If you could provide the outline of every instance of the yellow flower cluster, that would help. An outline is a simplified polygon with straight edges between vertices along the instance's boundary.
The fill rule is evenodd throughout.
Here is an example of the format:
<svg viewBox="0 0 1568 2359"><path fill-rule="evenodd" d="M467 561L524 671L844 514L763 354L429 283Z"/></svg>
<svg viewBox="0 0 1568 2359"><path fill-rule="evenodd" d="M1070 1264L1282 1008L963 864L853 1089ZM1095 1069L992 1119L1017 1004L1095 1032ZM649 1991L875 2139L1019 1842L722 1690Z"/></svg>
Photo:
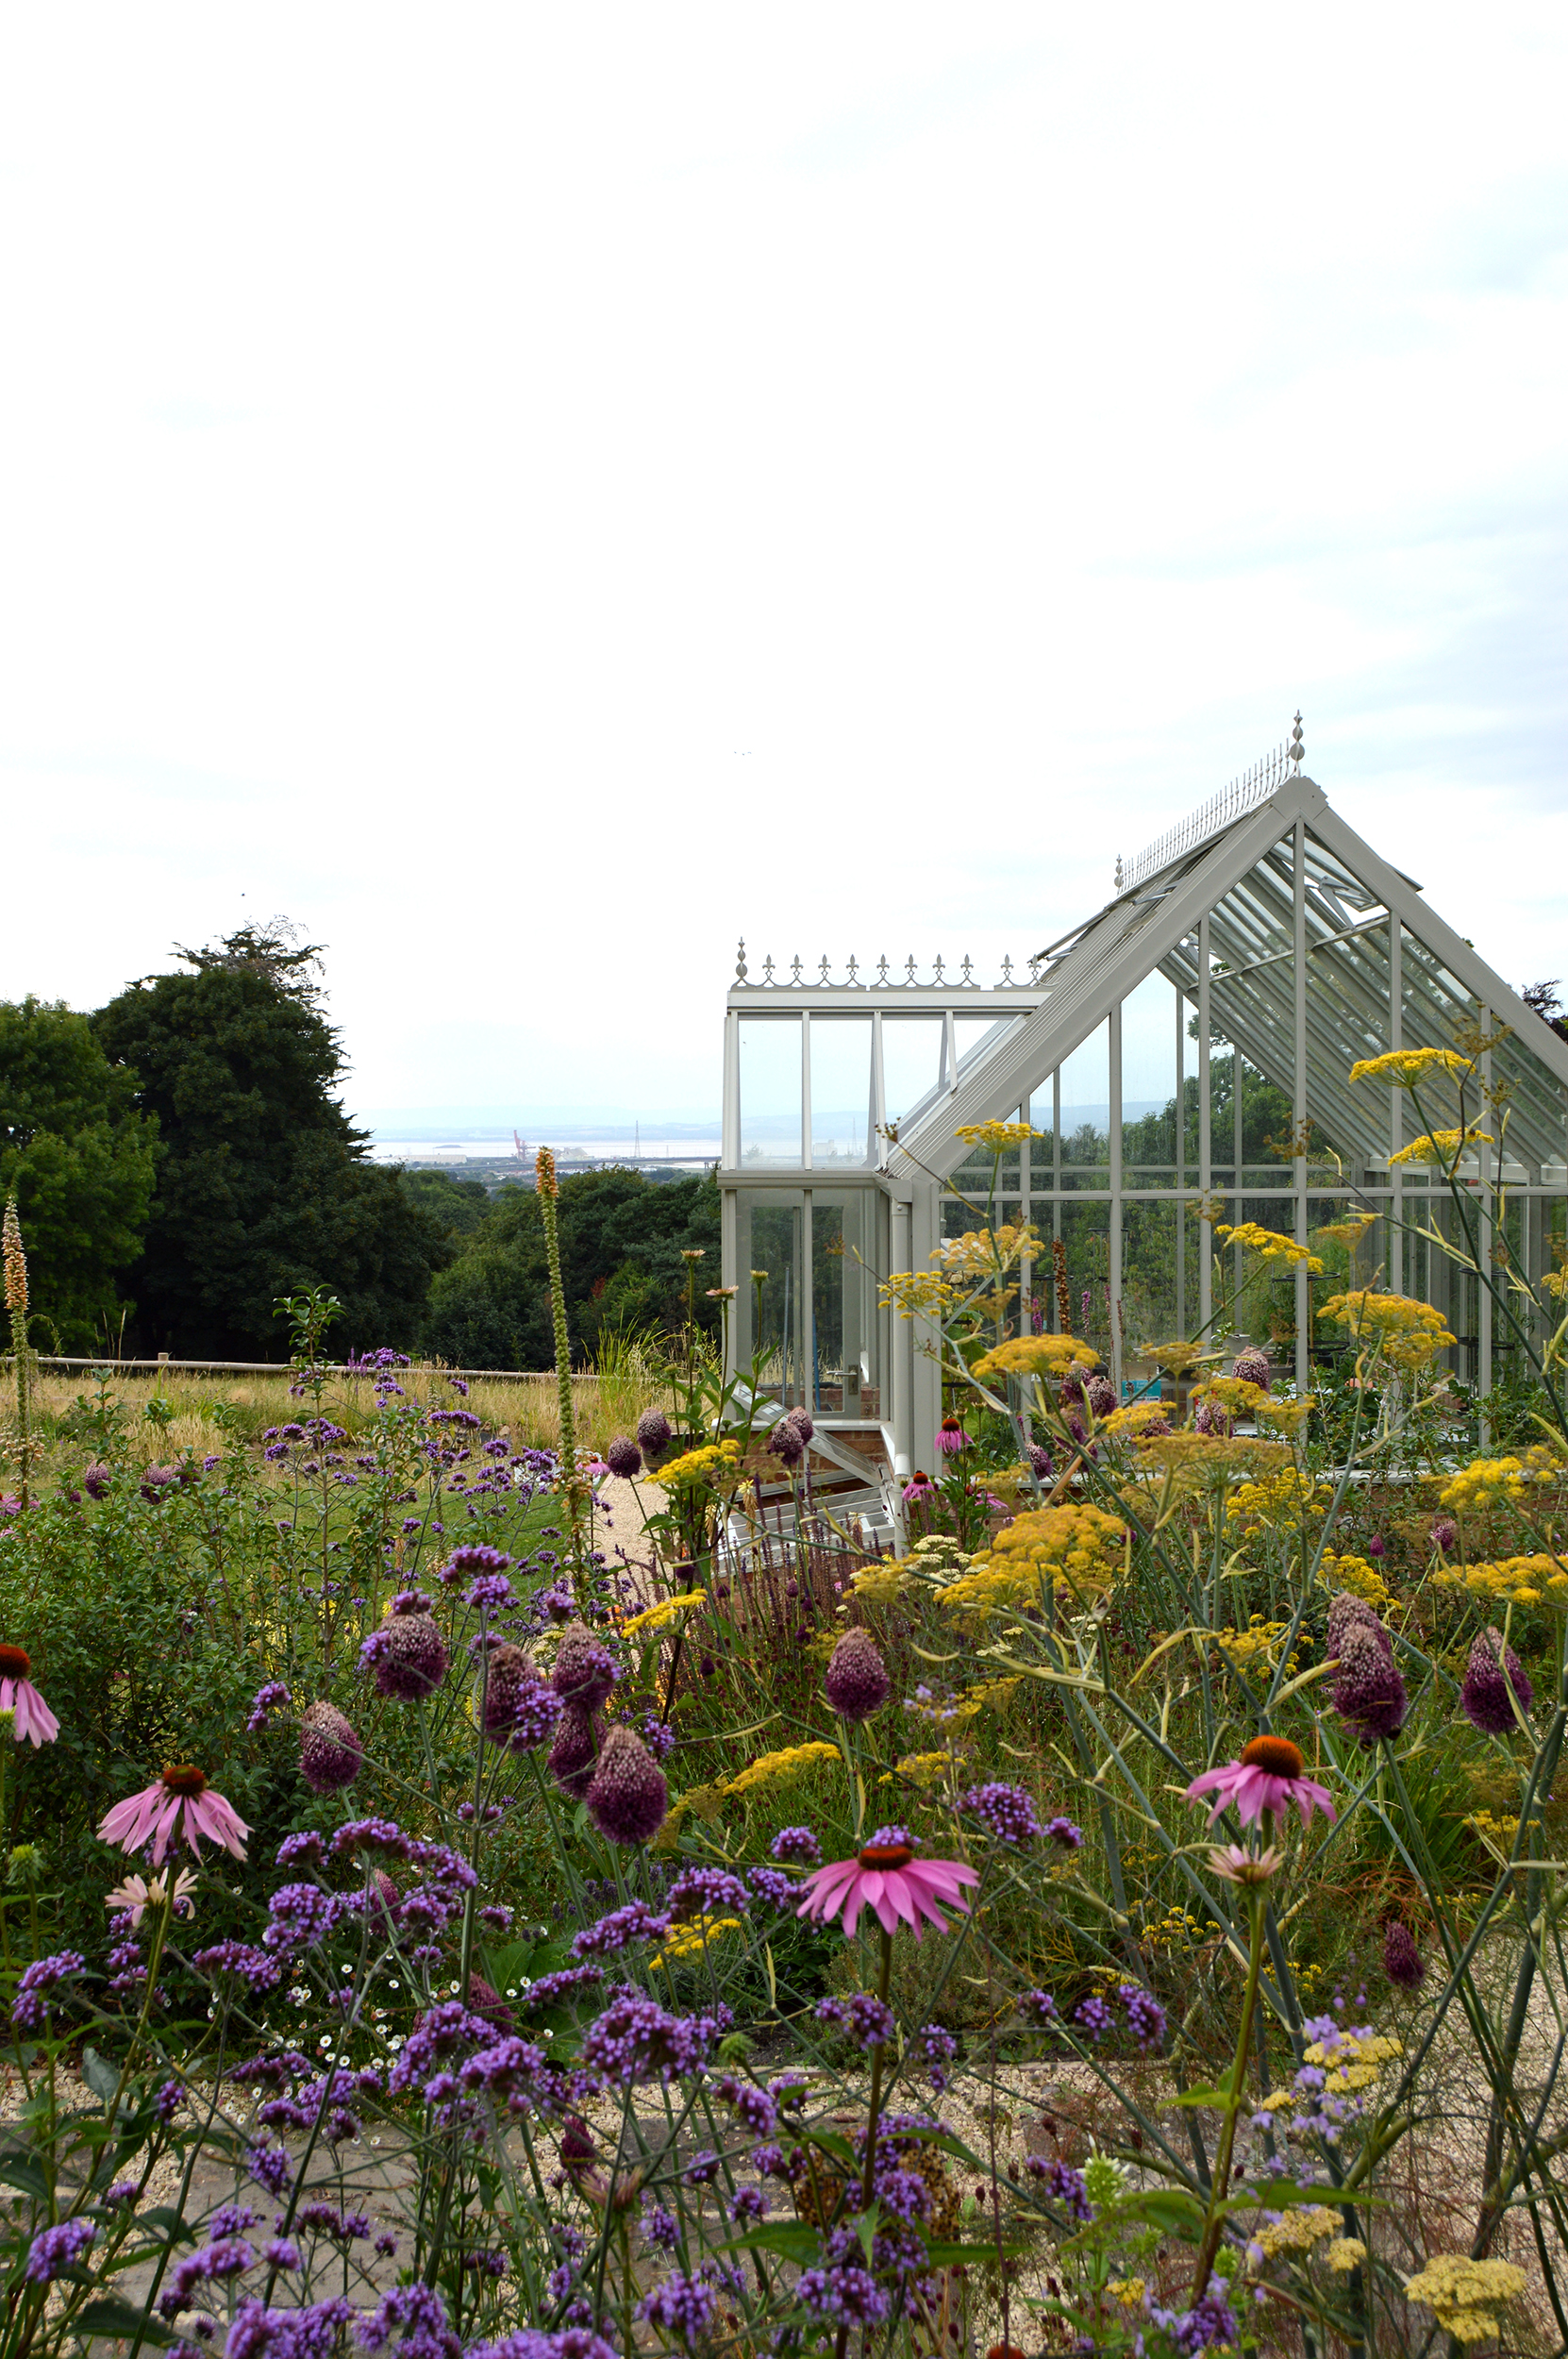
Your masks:
<svg viewBox="0 0 1568 2359"><path fill-rule="evenodd" d="M1229 1512L1243 1527L1256 1523L1272 1529L1286 1523L1293 1524L1326 1504L1331 1495L1329 1485L1316 1482L1292 1464L1256 1482L1245 1482L1236 1490Z"/></svg>
<svg viewBox="0 0 1568 2359"><path fill-rule="evenodd" d="M1168 1424L1167 1409L1158 1401L1141 1401L1114 1410L1104 1421L1102 1430L1109 1439L1126 1436L1140 1437L1152 1426Z"/></svg>
<svg viewBox="0 0 1568 2359"><path fill-rule="evenodd" d="M1520 1454L1493 1459L1478 1459L1449 1479L1441 1495L1441 1504L1458 1512L1486 1509L1505 1502L1514 1505L1527 1504L1533 1492L1562 1478L1568 1468L1555 1451L1538 1445Z"/></svg>
<svg viewBox="0 0 1568 2359"><path fill-rule="evenodd" d="M918 1316L938 1318L962 1301L964 1291L935 1273L914 1271L892 1272L879 1286L880 1308L897 1310L903 1318L909 1321Z"/></svg>
<svg viewBox="0 0 1568 2359"><path fill-rule="evenodd" d="M999 1275L1019 1260L1040 1258L1046 1250L1032 1222L983 1229L942 1241L929 1257L946 1277L977 1282Z"/></svg>
<svg viewBox="0 0 1568 2359"><path fill-rule="evenodd" d="M982 1380L994 1376L1024 1379L1063 1376L1072 1366L1093 1367L1097 1356L1093 1347L1080 1343L1071 1336L1043 1334L1012 1338L995 1347L976 1363L971 1373Z"/></svg>
<svg viewBox="0 0 1568 2359"><path fill-rule="evenodd" d="M1354 1063L1348 1076L1351 1081L1366 1079L1386 1079L1406 1087L1411 1086L1436 1068L1450 1073L1467 1074L1474 1070L1474 1061L1455 1051L1434 1047L1419 1047L1393 1051Z"/></svg>
<svg viewBox="0 0 1568 2359"><path fill-rule="evenodd" d="M1172 1904L1159 1918L1151 1920L1142 1928L1140 1938L1142 1945L1158 1952L1170 1952L1190 1947L1199 1936L1202 1930L1198 1919L1177 1904Z"/></svg>
<svg viewBox="0 0 1568 2359"><path fill-rule="evenodd" d="M1357 1341L1376 1348L1394 1365L1413 1369L1426 1364L1440 1353L1455 1347L1456 1339L1444 1327L1443 1313L1425 1302L1363 1287L1335 1296L1323 1306L1320 1315L1346 1328Z"/></svg>
<svg viewBox="0 0 1568 2359"><path fill-rule="evenodd" d="M1360 2238L1337 2237L1327 2248L1325 2257L1329 2267L1337 2272L1347 2273L1362 2264L1367 2259L1367 2247Z"/></svg>
<svg viewBox="0 0 1568 2359"><path fill-rule="evenodd" d="M1442 2328L1463 2343L1482 2340L1499 2334L1496 2307L1518 2298L1526 2290L1526 2273L1514 2264L1495 2259L1477 2261L1457 2254L1429 2255L1421 2272L1405 2281L1405 2297L1433 2310Z"/></svg>
<svg viewBox="0 0 1568 2359"><path fill-rule="evenodd" d="M723 1790L726 1796L744 1794L759 1786L788 1779L817 1762L842 1760L838 1746L822 1741L812 1742L762 1755L746 1765Z"/></svg>
<svg viewBox="0 0 1568 2359"><path fill-rule="evenodd" d="M1293 1265L1305 1264L1311 1273L1321 1273L1325 1263L1306 1247L1281 1233L1265 1229L1256 1222L1248 1221L1238 1225L1217 1224L1215 1234L1231 1245L1259 1253L1266 1261L1281 1261Z"/></svg>
<svg viewBox="0 0 1568 2359"><path fill-rule="evenodd" d="M907 1754L895 1764L898 1774L924 1791L942 1782L947 1772L950 1756L943 1750Z"/></svg>
<svg viewBox="0 0 1568 2359"><path fill-rule="evenodd" d="M660 1601L643 1611L622 1625L621 1636L629 1638L657 1631L668 1626L680 1613L706 1604L707 1591L699 1588Z"/></svg>
<svg viewBox="0 0 1568 2359"><path fill-rule="evenodd" d="M1305 1426L1314 1405L1310 1396L1288 1400L1270 1396L1257 1403L1254 1413L1256 1422L1259 1427L1274 1426L1288 1434L1295 1434Z"/></svg>
<svg viewBox="0 0 1568 2359"><path fill-rule="evenodd" d="M1470 1590L1474 1595L1530 1607L1547 1601L1568 1605L1568 1571L1557 1557L1543 1552L1460 1566L1435 1568L1432 1577L1435 1584Z"/></svg>
<svg viewBox="0 0 1568 2359"><path fill-rule="evenodd" d="M872 1607L881 1609L891 1606L909 1584L912 1574L903 1561L895 1561L891 1564L879 1564L861 1569L852 1577L851 1588L855 1598Z"/></svg>
<svg viewBox="0 0 1568 2359"><path fill-rule="evenodd" d="M1096 1594L1106 1590L1120 1564L1127 1528L1116 1518L1090 1505L1074 1503L1025 1513L999 1533L987 1552L975 1555L972 1570L939 1593L942 1605L983 1614L1018 1602L1041 1602L1044 1584L1053 1578L1076 1594Z"/></svg>
<svg viewBox="0 0 1568 2359"><path fill-rule="evenodd" d="M740 1918L729 1916L710 1920L706 1919L673 1929L667 1935L661 1949L648 1962L654 1967L701 1955L713 1941L726 1934L742 1930Z"/></svg>
<svg viewBox="0 0 1568 2359"><path fill-rule="evenodd" d="M1318 1238L1343 1244L1353 1248L1359 1246L1368 1230L1374 1226L1379 1215L1374 1210L1361 1210L1349 1213L1339 1222L1323 1226L1314 1232Z"/></svg>
<svg viewBox="0 0 1568 2359"><path fill-rule="evenodd" d="M1274 2258L1283 2253L1308 2252L1326 2237L1336 2235L1343 2225L1340 2214L1325 2206L1312 2206L1287 2210L1276 2222L1259 2228L1253 2238L1267 2257Z"/></svg>
<svg viewBox="0 0 1568 2359"><path fill-rule="evenodd" d="M704 1446L683 1454L658 1470L657 1481L667 1488L720 1487L737 1473L742 1456L742 1445L732 1438L715 1444Z"/></svg>
<svg viewBox="0 0 1568 2359"><path fill-rule="evenodd" d="M1243 1670L1262 1657L1272 1668L1277 1658L1280 1642L1290 1627L1289 1623L1277 1621L1265 1622L1260 1615L1253 1614L1246 1631L1229 1629L1215 1634L1214 1643L1231 1669Z"/></svg>
<svg viewBox="0 0 1568 2359"><path fill-rule="evenodd" d="M1106 2290L1123 2307L1130 2311L1142 2305L1147 2282L1140 2276L1109 2281Z"/></svg>
<svg viewBox="0 0 1568 2359"><path fill-rule="evenodd" d="M1193 1388L1193 1397L1195 1401L1206 1402L1232 1416L1253 1414L1269 1397L1263 1388L1244 1379L1215 1377Z"/></svg>
<svg viewBox="0 0 1568 2359"><path fill-rule="evenodd" d="M959 1141L972 1147L978 1146L993 1154L1000 1154L1030 1138L1043 1135L1026 1123L1009 1123L993 1120L982 1124L959 1126L955 1134Z"/></svg>
<svg viewBox="0 0 1568 2359"><path fill-rule="evenodd" d="M1352 1554L1339 1556L1326 1549L1320 1561L1319 1579L1329 1591L1347 1590L1382 1612L1392 1601L1391 1594L1380 1571L1370 1560Z"/></svg>
<svg viewBox="0 0 1568 2359"><path fill-rule="evenodd" d="M1462 1146L1476 1142L1495 1144L1494 1136L1471 1124L1461 1130L1458 1128L1422 1134L1389 1157L1390 1166L1414 1163L1450 1165Z"/></svg>

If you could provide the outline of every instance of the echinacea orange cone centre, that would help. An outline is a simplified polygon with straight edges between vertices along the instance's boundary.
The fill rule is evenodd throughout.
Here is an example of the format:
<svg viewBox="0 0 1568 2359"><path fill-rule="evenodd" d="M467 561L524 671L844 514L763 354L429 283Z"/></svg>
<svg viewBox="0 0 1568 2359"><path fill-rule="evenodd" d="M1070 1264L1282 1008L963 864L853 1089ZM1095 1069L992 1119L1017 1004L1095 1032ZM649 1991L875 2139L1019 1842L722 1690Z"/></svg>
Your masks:
<svg viewBox="0 0 1568 2359"><path fill-rule="evenodd" d="M861 1849L858 1855L859 1864L864 1867L876 1869L896 1869L908 1865L914 1855L911 1848L906 1845L889 1846L870 1845Z"/></svg>
<svg viewBox="0 0 1568 2359"><path fill-rule="evenodd" d="M1302 1777L1305 1765L1303 1753L1290 1739L1265 1733L1250 1740L1243 1749L1240 1757L1243 1765L1259 1768L1271 1776L1293 1780Z"/></svg>
<svg viewBox="0 0 1568 2359"><path fill-rule="evenodd" d="M22 1648L9 1645L0 1645L0 1678L27 1679L31 1668L29 1656Z"/></svg>
<svg viewBox="0 0 1568 2359"><path fill-rule="evenodd" d="M188 1764L166 1765L162 1772L162 1783L169 1792L192 1798L198 1797L207 1789L208 1780L201 1768Z"/></svg>

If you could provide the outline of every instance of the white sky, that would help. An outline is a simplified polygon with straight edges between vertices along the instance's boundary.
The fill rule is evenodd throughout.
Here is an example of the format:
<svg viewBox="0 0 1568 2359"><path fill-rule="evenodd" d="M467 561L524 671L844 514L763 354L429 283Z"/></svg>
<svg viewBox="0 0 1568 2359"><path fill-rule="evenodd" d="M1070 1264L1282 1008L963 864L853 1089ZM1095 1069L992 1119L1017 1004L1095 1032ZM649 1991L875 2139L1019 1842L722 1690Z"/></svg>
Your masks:
<svg viewBox="0 0 1568 2359"><path fill-rule="evenodd" d="M1511 980L1568 971L1562 687L1568 18L1560 8L845 5L468 6L75 7L12 9L0 54L0 747L6 902L0 987L92 1005L167 951L282 910L324 942L358 1108L711 1110L718 1101L720 1012L738 932L760 954L1022 957L1107 897L1115 850L1133 851L1306 719L1309 771Z"/></svg>

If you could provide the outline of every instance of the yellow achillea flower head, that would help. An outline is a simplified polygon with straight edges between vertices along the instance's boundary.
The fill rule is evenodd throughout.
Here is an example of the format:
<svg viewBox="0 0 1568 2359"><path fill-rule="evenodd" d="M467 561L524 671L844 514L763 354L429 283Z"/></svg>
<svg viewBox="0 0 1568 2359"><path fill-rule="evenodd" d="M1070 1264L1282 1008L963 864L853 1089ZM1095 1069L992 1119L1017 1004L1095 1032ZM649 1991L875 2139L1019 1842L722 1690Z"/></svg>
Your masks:
<svg viewBox="0 0 1568 2359"><path fill-rule="evenodd" d="M1385 1079L1410 1088L1437 1068L1449 1073L1467 1074L1475 1070L1475 1061L1453 1050L1432 1047L1421 1047L1391 1051L1352 1064L1348 1079Z"/></svg>
<svg viewBox="0 0 1568 2359"><path fill-rule="evenodd" d="M1328 1591L1346 1590L1381 1611L1393 1601L1382 1573L1370 1560L1352 1554L1339 1556L1326 1549L1320 1561L1319 1579Z"/></svg>
<svg viewBox="0 0 1568 2359"><path fill-rule="evenodd" d="M1340 2214L1325 2206L1310 2206L1286 2211L1279 2220L1258 2230L1253 2239L1269 2258L1287 2252L1306 2252L1326 2237L1334 2235L1343 2225Z"/></svg>
<svg viewBox="0 0 1568 2359"><path fill-rule="evenodd" d="M1422 2270L1405 2282L1406 2298L1432 2309L1442 2328L1462 2342L1479 2341L1500 2332L1494 2310L1523 2294L1526 2282L1524 2271L1511 2263L1493 2259L1477 2261L1457 2254L1429 2255Z"/></svg>
<svg viewBox="0 0 1568 2359"><path fill-rule="evenodd" d="M1281 1233L1265 1229L1253 1220L1232 1226L1221 1223L1215 1225L1216 1236L1226 1240L1232 1245L1259 1253L1265 1260L1284 1262L1293 1265L1304 1264L1312 1274L1321 1273L1325 1263L1306 1247Z"/></svg>
<svg viewBox="0 0 1568 2359"><path fill-rule="evenodd" d="M842 1761L839 1747L823 1741L811 1742L762 1755L746 1765L723 1790L728 1796L744 1794L759 1786L785 1780L818 1762Z"/></svg>
<svg viewBox="0 0 1568 2359"><path fill-rule="evenodd" d="M1044 1334L1016 1337L995 1347L974 1364L972 1373L982 1380L990 1377L1060 1377L1075 1365L1093 1367L1097 1356L1093 1348L1068 1335Z"/></svg>
<svg viewBox="0 0 1568 2359"><path fill-rule="evenodd" d="M667 1935L662 1948L649 1962L653 1967L701 1955L713 1941L730 1932L742 1931L741 1920L733 1916L710 1920L706 1919L674 1929Z"/></svg>
<svg viewBox="0 0 1568 2359"><path fill-rule="evenodd" d="M993 1120L982 1124L959 1126L955 1134L959 1141L973 1147L979 1146L994 1154L999 1154L1029 1138L1043 1135L1026 1123L1010 1123Z"/></svg>
<svg viewBox="0 0 1568 2359"><path fill-rule="evenodd" d="M1445 1330L1443 1313L1427 1303L1392 1294L1381 1294L1369 1287L1351 1290L1334 1297L1323 1306L1320 1315L1346 1328L1357 1341L1379 1349L1391 1364L1407 1368L1418 1368L1455 1346L1456 1338Z"/></svg>
<svg viewBox="0 0 1568 2359"><path fill-rule="evenodd" d="M1543 1552L1462 1565L1435 1567L1432 1577L1437 1585L1467 1589L1476 1596L1531 1607L1545 1602L1560 1607L1568 1606L1568 1569L1559 1558Z"/></svg>
<svg viewBox="0 0 1568 2359"><path fill-rule="evenodd" d="M1339 2237L1330 2243L1324 2257L1332 2270L1346 2274L1367 2259L1367 2247L1360 2238Z"/></svg>
<svg viewBox="0 0 1568 2359"><path fill-rule="evenodd" d="M1423 1134L1389 1157L1390 1166L1413 1163L1447 1164L1451 1163L1462 1146L1475 1142L1495 1144L1494 1136L1471 1124L1462 1129L1455 1129Z"/></svg>
<svg viewBox="0 0 1568 2359"><path fill-rule="evenodd" d="M1108 1588L1121 1564L1127 1528L1120 1520L1088 1504L1073 1503L1033 1510L1016 1518L998 1534L987 1553L976 1553L970 1571L939 1593L942 1606L985 1614L1019 1601L1039 1602L1045 1584L1054 1580L1073 1595L1098 1595Z"/></svg>
<svg viewBox="0 0 1568 2359"><path fill-rule="evenodd" d="M1110 1439L1126 1435L1139 1436L1156 1425L1163 1430L1168 1429L1168 1418L1165 1407L1158 1401L1141 1401L1114 1410L1103 1422L1102 1430Z"/></svg>
<svg viewBox="0 0 1568 2359"><path fill-rule="evenodd" d="M703 1605L707 1600L707 1591L700 1588L657 1602L622 1625L621 1635L625 1638L654 1632L666 1627L682 1612Z"/></svg>
<svg viewBox="0 0 1568 2359"><path fill-rule="evenodd" d="M716 1444L705 1446L683 1454L658 1470L657 1481L666 1487L721 1486L738 1472L742 1454L740 1443L730 1438Z"/></svg>

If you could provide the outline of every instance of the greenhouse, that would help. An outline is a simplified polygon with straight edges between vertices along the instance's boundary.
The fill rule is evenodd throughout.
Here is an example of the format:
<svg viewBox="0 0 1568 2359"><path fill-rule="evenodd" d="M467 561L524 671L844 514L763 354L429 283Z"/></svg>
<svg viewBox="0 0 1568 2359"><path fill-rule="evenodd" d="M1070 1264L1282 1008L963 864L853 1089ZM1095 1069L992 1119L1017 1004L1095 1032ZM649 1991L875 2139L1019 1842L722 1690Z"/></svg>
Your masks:
<svg viewBox="0 0 1568 2359"><path fill-rule="evenodd" d="M942 1406L930 1324L885 1306L888 1274L927 1268L943 1240L985 1226L1032 1222L1042 1247L1021 1269L1020 1320L1036 1330L1069 1330L1093 1344L1124 1399L1159 1380L1150 1347L1200 1332L1211 1346L1264 1345L1278 1374L1305 1387L1311 1364L1345 1347L1317 1321L1322 1300L1370 1280L1433 1304L1455 1337L1449 1374L1487 1393L1517 1347L1495 1330L1492 1297L1437 1244L1458 1216L1444 1175L1409 1154L1420 1131L1408 1093L1383 1079L1350 1080L1352 1065L1393 1049L1461 1047L1476 1067L1466 1103L1434 1093L1435 1118L1475 1130L1457 1176L1475 1195L1483 1254L1506 1255L1531 1280L1555 1267L1568 1183L1568 1045L1426 904L1419 882L1377 855L1304 772L1300 716L1292 742L1117 872L1114 898L990 983L963 958L953 974L889 964L749 969L743 944L726 1006L723 1163L725 1284L734 1287L730 1352L783 1407L807 1407L835 1458L903 1477L929 1449ZM1289 1237L1313 1256L1282 1274L1225 1235L1249 1222ZM956 1134L998 1120L1033 1128L1001 1161Z"/></svg>

